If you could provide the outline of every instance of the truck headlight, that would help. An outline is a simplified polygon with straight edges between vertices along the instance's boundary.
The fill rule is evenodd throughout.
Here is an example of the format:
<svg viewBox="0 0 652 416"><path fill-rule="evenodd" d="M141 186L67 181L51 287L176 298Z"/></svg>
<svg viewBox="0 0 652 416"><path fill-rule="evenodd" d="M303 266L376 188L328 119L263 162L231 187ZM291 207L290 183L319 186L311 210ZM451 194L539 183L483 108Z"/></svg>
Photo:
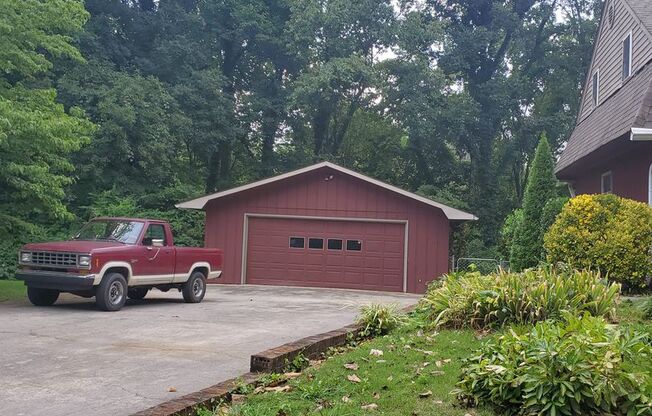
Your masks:
<svg viewBox="0 0 652 416"><path fill-rule="evenodd" d="M20 261L23 263L31 263L32 259L32 253L30 252L21 252L20 257Z"/></svg>
<svg viewBox="0 0 652 416"><path fill-rule="evenodd" d="M80 255L78 258L78 265L84 267L89 267L91 264L91 256L89 255Z"/></svg>

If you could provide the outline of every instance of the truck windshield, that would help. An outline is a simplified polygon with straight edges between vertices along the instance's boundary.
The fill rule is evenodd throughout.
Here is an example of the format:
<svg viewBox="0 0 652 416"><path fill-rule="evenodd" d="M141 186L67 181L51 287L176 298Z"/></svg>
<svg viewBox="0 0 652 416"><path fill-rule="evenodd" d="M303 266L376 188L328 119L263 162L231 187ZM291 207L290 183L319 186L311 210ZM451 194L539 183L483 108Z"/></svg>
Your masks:
<svg viewBox="0 0 652 416"><path fill-rule="evenodd" d="M103 219L101 220L93 220L84 225L74 239L78 240L107 241L115 241L127 244L135 244L142 230L144 224L142 222L113 219Z"/></svg>

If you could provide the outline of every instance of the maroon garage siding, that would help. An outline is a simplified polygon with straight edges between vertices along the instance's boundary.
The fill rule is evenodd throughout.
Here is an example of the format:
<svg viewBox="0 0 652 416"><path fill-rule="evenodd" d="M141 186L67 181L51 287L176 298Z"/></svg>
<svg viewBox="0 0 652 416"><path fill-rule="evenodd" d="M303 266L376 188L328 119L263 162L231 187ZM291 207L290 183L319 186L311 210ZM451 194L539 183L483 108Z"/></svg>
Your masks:
<svg viewBox="0 0 652 416"><path fill-rule="evenodd" d="M601 192L601 178L604 173L611 172L613 193L623 197L632 199L647 203L650 171L650 167L652 163L652 143L624 143L622 147L630 147L631 151L620 154L612 158L606 158L592 167L578 172L576 177L572 184L576 194L596 194Z"/></svg>
<svg viewBox="0 0 652 416"><path fill-rule="evenodd" d="M406 292L421 293L425 291L427 283L448 271L449 220L442 210L328 167L322 168L208 201L204 207L206 213L205 246L224 248L224 268L221 283L247 283L281 284L369 289L393 291L403 291L404 267L406 275ZM340 237L344 240L358 238L363 241L362 253L332 253L327 250L318 253L307 249L300 253L290 251L287 239L293 234L303 234L306 239L310 237ZM407 264L403 259L406 238L407 242ZM246 244L247 250L245 258L242 250Z"/></svg>

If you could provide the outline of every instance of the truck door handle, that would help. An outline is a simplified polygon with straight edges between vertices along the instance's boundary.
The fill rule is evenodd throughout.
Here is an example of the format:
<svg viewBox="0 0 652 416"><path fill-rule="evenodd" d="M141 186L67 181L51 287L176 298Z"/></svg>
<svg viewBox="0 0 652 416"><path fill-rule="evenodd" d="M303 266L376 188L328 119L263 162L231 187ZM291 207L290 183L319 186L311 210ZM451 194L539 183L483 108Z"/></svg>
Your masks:
<svg viewBox="0 0 652 416"><path fill-rule="evenodd" d="M155 252L157 253L154 253L153 257L147 259L150 261L151 261L155 260L158 255L159 254L161 250L159 249ZM148 251L150 251L153 249L150 247L148 247Z"/></svg>

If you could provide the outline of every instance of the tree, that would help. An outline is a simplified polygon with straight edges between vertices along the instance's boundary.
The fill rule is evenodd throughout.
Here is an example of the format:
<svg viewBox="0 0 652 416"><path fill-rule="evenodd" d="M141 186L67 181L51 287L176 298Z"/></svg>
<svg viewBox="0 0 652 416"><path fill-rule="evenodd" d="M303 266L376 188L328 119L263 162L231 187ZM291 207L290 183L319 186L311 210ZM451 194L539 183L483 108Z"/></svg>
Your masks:
<svg viewBox="0 0 652 416"><path fill-rule="evenodd" d="M541 220L543 211L548 201L555 197L557 180L554 175L554 164L550 147L546 136L542 135L536 150L525 192L523 206L523 215L513 239L510 261L510 266L515 270L521 270L525 268L536 266L543 257L543 240L544 232L541 228Z"/></svg>
<svg viewBox="0 0 652 416"><path fill-rule="evenodd" d="M34 223L70 219L71 215L65 204L65 187L73 182L73 166L67 158L89 141L93 127L79 108L64 109L63 105L56 103L56 90L48 87L45 75L52 67L52 58L59 57L81 61L81 56L73 44L72 36L81 30L88 16L81 1L65 0L40 1L34 0L0 0L0 71L0 185L0 233L5 237L8 233L29 230Z"/></svg>

